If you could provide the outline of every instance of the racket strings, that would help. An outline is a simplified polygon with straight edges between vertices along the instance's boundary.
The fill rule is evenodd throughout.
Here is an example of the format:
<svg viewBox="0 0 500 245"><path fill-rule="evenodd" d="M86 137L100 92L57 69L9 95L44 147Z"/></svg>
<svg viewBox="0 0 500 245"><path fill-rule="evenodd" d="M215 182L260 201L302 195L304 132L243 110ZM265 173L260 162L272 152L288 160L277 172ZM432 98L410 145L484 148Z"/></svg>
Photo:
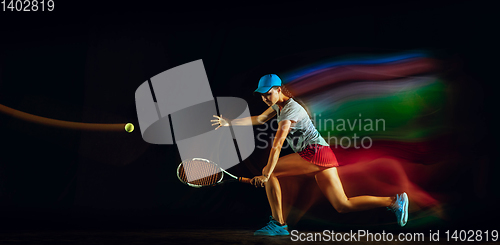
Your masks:
<svg viewBox="0 0 500 245"><path fill-rule="evenodd" d="M179 178L185 182L194 185L204 186L216 184L222 177L222 173L217 165L207 161L197 160L191 160L189 161L183 162L179 170Z"/></svg>

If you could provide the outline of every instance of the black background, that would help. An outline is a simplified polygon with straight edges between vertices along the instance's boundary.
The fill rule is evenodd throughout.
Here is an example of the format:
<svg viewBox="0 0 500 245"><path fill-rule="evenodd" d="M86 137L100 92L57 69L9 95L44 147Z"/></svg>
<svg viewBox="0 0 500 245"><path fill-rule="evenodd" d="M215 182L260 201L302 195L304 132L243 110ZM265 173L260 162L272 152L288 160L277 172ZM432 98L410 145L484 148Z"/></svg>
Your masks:
<svg viewBox="0 0 500 245"><path fill-rule="evenodd" d="M142 139L138 128L134 94L137 87L149 78L170 68L198 59L203 59L214 96L231 96L243 98L249 103L251 113L256 114L266 109L265 104L252 95L259 77L267 73L279 73L322 58L359 53L387 53L419 49L443 51L460 64L460 70L469 82L460 85L465 93L460 94L460 121L463 126L464 158L472 164L478 159L489 162L486 195L479 199L471 193L472 187L457 186L456 192L462 193L463 199L452 206L457 215L446 225L460 227L473 226L490 227L488 223L497 216L492 204L499 201L497 160L492 156L498 150L496 125L497 103L497 46L496 37L498 19L493 7L473 1L427 2L423 1L350 3L299 2L271 3L245 1L231 4L204 2L157 3L141 1L55 1L55 12L0 12L0 104L37 115L56 119L81 122L116 123L133 122L137 128L132 134L80 132L42 126L16 120L6 115L0 115L1 134L0 163L0 225L5 228L17 228L158 227L162 228L207 226L203 222L211 221L210 226L253 227L265 221L268 208L264 190L240 185L198 190L182 185L175 176L175 168L180 161L176 146L146 144ZM234 167L233 174L251 177L256 175L265 163L267 150L256 150L244 165Z"/></svg>

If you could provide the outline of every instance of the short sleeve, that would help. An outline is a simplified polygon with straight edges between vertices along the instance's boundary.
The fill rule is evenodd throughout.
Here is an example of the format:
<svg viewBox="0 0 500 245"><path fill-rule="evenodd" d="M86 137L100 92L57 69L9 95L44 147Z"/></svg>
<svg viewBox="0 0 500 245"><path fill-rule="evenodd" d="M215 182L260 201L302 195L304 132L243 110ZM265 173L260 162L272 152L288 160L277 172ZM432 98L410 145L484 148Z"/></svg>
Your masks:
<svg viewBox="0 0 500 245"><path fill-rule="evenodd" d="M275 104L274 103L271 107L277 112L279 112L279 107Z"/></svg>
<svg viewBox="0 0 500 245"><path fill-rule="evenodd" d="M286 120L290 120L294 122L298 122L300 118L300 108L296 106L290 106L282 109L280 117L281 121Z"/></svg>

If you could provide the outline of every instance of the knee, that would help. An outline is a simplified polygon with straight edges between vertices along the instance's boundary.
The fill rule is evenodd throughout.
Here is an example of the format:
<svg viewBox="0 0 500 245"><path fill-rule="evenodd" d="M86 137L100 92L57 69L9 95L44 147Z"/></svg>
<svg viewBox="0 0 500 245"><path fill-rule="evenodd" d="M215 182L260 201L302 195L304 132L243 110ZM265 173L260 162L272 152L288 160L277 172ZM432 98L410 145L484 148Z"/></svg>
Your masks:
<svg viewBox="0 0 500 245"><path fill-rule="evenodd" d="M347 200L343 202L339 202L338 204L333 205L333 206L339 214L340 213L347 213L351 211L351 209L350 204L348 200Z"/></svg>
<svg viewBox="0 0 500 245"><path fill-rule="evenodd" d="M275 173L271 173L268 177L268 181L269 180L277 178L277 175Z"/></svg>
<svg viewBox="0 0 500 245"><path fill-rule="evenodd" d="M266 181L264 185L267 187L267 186L272 187L276 186L275 185L278 180L278 179L276 175L272 173L268 176L268 180Z"/></svg>
<svg viewBox="0 0 500 245"><path fill-rule="evenodd" d="M269 180L273 179L276 180L280 179L281 177L286 176L286 173L285 173L278 171L273 171L268 177Z"/></svg>

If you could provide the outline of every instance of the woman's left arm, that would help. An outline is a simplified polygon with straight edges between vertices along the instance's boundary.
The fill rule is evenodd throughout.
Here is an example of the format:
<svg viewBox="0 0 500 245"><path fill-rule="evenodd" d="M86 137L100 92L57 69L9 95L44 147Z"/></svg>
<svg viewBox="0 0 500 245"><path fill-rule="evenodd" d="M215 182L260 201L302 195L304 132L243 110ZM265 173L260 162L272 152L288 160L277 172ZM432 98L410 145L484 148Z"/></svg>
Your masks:
<svg viewBox="0 0 500 245"><path fill-rule="evenodd" d="M278 161L282 146L290 130L291 122L290 120L284 120L279 122L279 126L275 136L270 154L267 165L263 168L262 172L262 176L257 176L252 179L251 183L255 185L255 186L259 186L263 187L265 183L274 170Z"/></svg>

